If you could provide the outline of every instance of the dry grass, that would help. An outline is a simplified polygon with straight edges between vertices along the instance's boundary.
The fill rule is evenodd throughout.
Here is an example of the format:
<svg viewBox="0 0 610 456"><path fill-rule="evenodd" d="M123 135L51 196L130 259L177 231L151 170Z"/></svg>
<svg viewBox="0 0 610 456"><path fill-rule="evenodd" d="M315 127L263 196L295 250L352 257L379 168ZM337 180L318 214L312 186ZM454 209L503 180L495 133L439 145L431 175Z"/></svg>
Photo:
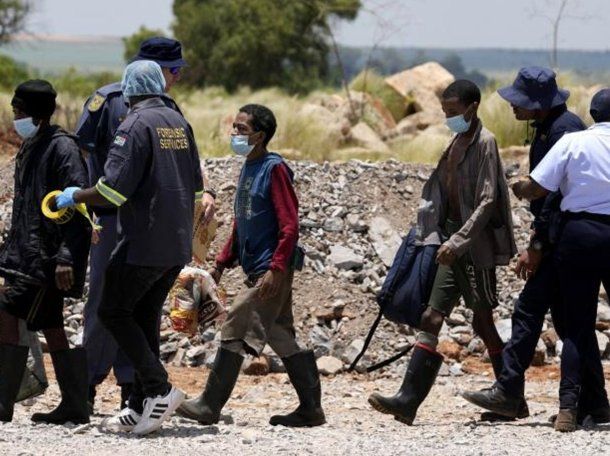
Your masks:
<svg viewBox="0 0 610 456"><path fill-rule="evenodd" d="M340 138L332 132L317 118L301 113L301 108L308 99L317 95L304 98L290 96L276 89L270 89L254 92L243 90L230 96L221 89L213 88L202 91L197 91L179 100L185 115L193 127L201 153L205 156L222 156L230 153L229 144L230 125L239 108L247 103L256 103L268 106L274 113L278 121L278 129L269 147L278 150L291 150L300 157L319 161L329 159L332 152L340 147Z"/></svg>
<svg viewBox="0 0 610 456"><path fill-rule="evenodd" d="M332 160L346 160L353 158L376 160L391 157L405 161L431 163L436 161L447 143L447 136L437 133L425 133L413 138L404 138L390 144L391 154L382 154L365 151L344 145L336 128L329 128L322 119L302 111L303 105L314 102L326 93L317 92L304 97L290 96L278 89L269 89L254 92L244 89L230 95L220 88L208 88L204 90L178 92L175 95L185 115L193 127L202 156L211 157L231 154L228 136L233 117L241 106L248 103L264 104L273 110L278 120L278 130L270 145L271 149L281 151L292 157L317 161ZM507 79L497 81L495 86L485 90L479 113L486 127L496 135L500 147L523 144L526 136L526 123L516 121L509 105L497 95L494 88L511 82ZM595 90L578 84L569 76L562 76L559 81L561 86L571 90L569 107L588 123L593 122L588 113L589 102ZM82 96L61 93L58 102L58 110L53 120L69 129L74 128L79 117L85 100ZM367 90L387 103L391 111L398 109L395 99L387 99L382 77L371 72L367 77ZM0 93L0 127L9 128L12 123L12 114L10 105L11 93ZM353 87L362 90L363 76L353 82Z"/></svg>

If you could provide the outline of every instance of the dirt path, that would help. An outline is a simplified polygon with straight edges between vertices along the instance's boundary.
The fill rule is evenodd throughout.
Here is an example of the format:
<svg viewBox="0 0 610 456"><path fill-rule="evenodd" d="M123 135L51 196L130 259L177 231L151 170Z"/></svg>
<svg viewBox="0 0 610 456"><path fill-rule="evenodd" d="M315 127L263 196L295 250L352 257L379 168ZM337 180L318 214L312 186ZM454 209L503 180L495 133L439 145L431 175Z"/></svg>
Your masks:
<svg viewBox="0 0 610 456"><path fill-rule="evenodd" d="M459 397L459 390L484 387L490 383L488 367L474 360L465 361L466 369L480 373L458 377L440 377L430 396L421 408L415 426L407 427L386 416L373 412L365 401L372 391L392 392L399 383L399 378L386 376L344 375L323 379L324 403L329 424L319 428L299 430L272 427L266 424L270 415L290 409L296 399L285 375L279 374L257 377L242 376L226 409L226 419L218 425L205 427L176 417L166 424L160 433L144 438L126 435L107 434L97 427L103 417L116 410L118 389L108 380L100 390L97 406L101 414L94 416L91 425L84 427L32 425L28 417L34 412L46 409L57 402L57 389L53 381L47 394L30 405L18 405L14 422L0 426L0 454L5 455L94 455L169 455L174 456L211 453L217 455L347 455L369 455L375 453L386 455L482 455L605 454L610 446L609 426L600 426L592 430L580 430L570 435L557 434L547 422L548 416L556 411L557 388L555 367L536 368L530 374L527 392L532 417L518 422L505 424L489 424L478 422L478 411ZM198 392L207 374L203 368L170 368L172 381L192 394Z"/></svg>

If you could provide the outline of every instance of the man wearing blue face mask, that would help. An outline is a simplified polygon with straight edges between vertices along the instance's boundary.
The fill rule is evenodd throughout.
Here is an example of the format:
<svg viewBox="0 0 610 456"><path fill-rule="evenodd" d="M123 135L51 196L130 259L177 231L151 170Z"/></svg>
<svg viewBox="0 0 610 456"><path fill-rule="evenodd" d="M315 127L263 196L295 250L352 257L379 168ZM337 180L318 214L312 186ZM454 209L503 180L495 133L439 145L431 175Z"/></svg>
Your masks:
<svg viewBox="0 0 610 456"><path fill-rule="evenodd" d="M297 199L293 186L293 174L280 155L267 151L267 145L276 132L276 119L268 108L258 105L247 105L241 108L233 124L231 147L236 154L246 157L240 176L236 194L233 231L211 272L218 283L224 270L239 264L246 275L245 287L235 299L221 332L221 343L205 388L199 397L186 401L178 410L178 414L206 425L218 423L222 408L228 400L235 385L245 354L260 355L267 343L280 356L300 401L298 408L290 414L272 416L269 424L296 427L318 426L325 423L325 416L321 406L321 389L315 357L311 350L303 350L296 341L292 309L292 286L294 271L301 268L302 252L297 246L299 229Z"/></svg>
<svg viewBox="0 0 610 456"><path fill-rule="evenodd" d="M56 92L49 82L42 80L31 80L18 85L11 103L13 108L15 130L24 141L15 159L15 180L11 227L6 240L0 247L0 275L6 282L0 289L0 421L11 421L15 402L26 364L29 348L23 345L24 326L33 331L42 331L47 342L62 397L59 406L49 413L35 413L31 420L50 424L89 423L87 403L86 354L82 347L70 349L64 326L63 309L64 297L79 298L83 292L91 231L83 217L73 217L60 225L42 215L41 203L49 191L63 187L85 185L87 181L85 164L80 154L75 137L49 121L56 108Z"/></svg>
<svg viewBox="0 0 610 456"><path fill-rule="evenodd" d="M393 415L397 420L409 425L413 423L418 408L430 391L444 358L437 352L438 336L444 322L462 297L473 313L473 328L485 343L497 376L496 364L501 355L503 345L493 322L493 310L497 305L495 266L507 265L516 252L508 190L495 138L482 124L477 115L481 94L477 86L470 81L458 80L450 85L443 93L441 101L447 120L447 126L456 134L421 193L423 202L418 213L418 225L421 243L440 245L436 260L439 265L427 309L423 314L415 347L402 385L396 395L387 398L376 393L369 397L369 403L379 412Z"/></svg>

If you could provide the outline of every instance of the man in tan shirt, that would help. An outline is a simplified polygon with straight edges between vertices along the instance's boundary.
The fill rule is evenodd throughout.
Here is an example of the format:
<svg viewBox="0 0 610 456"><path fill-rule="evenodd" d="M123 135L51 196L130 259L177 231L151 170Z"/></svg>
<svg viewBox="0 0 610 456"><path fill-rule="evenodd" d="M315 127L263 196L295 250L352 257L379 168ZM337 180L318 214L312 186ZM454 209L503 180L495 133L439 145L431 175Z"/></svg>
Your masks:
<svg viewBox="0 0 610 456"><path fill-rule="evenodd" d="M441 101L447 120L447 126L456 134L424 188L418 218L419 236L424 244L440 244L436 260L439 266L427 308L422 317L415 347L402 386L394 397L384 397L376 393L370 396L369 402L376 410L393 415L396 419L409 425L413 422L418 408L430 391L444 358L436 350L441 326L462 297L473 313L473 328L485 343L496 373L500 367L503 344L494 325L493 310L497 305L495 266L507 264L516 251L512 230L512 222L508 190L494 135L483 127L477 113L481 97L479 88L471 81L459 80L447 87Z"/></svg>

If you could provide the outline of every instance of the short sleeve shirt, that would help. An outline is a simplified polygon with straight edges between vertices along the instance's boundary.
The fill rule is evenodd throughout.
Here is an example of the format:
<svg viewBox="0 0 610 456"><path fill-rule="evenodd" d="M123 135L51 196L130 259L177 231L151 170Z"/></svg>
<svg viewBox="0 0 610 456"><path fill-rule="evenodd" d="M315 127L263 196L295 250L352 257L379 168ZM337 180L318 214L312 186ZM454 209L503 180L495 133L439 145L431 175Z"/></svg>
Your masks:
<svg viewBox="0 0 610 456"><path fill-rule="evenodd" d="M98 192L119 209L119 244L127 244L127 263L146 266L178 266L190 262L191 255L194 203L203 196L203 181L198 151L189 125L181 114L167 106L161 98L155 97L140 102L133 108L118 129L110 147L103 175L96 185Z"/></svg>
<svg viewBox="0 0 610 456"><path fill-rule="evenodd" d="M597 214L610 214L610 123L599 123L582 132L568 134L561 138L532 172L530 177L544 188L552 192L560 190L563 196L561 211L580 212L585 212Z"/></svg>

